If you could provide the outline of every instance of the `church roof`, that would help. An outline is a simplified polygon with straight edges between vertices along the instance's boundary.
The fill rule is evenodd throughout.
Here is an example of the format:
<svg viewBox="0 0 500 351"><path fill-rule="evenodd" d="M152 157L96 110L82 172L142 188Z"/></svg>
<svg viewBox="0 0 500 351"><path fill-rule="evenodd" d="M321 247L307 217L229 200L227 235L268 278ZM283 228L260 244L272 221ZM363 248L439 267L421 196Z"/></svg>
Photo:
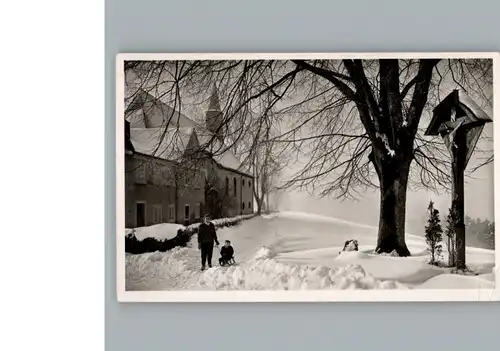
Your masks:
<svg viewBox="0 0 500 351"><path fill-rule="evenodd" d="M170 127L175 127L184 128L188 127L193 128L200 128L200 125L191 119L155 97L151 93L139 88L131 99L127 100L125 114L125 119L130 122L132 128L147 128Z"/></svg>
<svg viewBox="0 0 500 351"><path fill-rule="evenodd" d="M155 128L130 128L130 139L135 151L136 152L150 156L156 157L161 159L174 161L179 160L184 154L188 145L193 130L190 128L170 128L159 127Z"/></svg>
<svg viewBox="0 0 500 351"><path fill-rule="evenodd" d="M200 144L206 146L206 150L210 152L213 158L217 163L226 168L249 174L251 173L248 168L244 167L240 161L228 146L224 144L216 138L213 134L206 130L197 133Z"/></svg>
<svg viewBox="0 0 500 351"><path fill-rule="evenodd" d="M136 152L166 160L177 161L184 155L191 137L194 133L201 146L211 154L215 162L225 168L252 176L247 166L243 166L232 150L214 136L208 129L175 110L149 93L142 90L137 93L135 98L128 102L126 106L126 119L130 124L130 140ZM209 105L209 109L220 110L220 104L217 94L212 94Z"/></svg>

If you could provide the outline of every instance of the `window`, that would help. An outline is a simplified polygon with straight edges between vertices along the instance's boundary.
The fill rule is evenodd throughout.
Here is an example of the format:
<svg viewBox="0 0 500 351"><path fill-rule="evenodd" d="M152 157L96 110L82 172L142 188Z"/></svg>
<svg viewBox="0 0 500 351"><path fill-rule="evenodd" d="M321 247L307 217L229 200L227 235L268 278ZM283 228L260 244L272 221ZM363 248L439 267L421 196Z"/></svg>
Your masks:
<svg viewBox="0 0 500 351"><path fill-rule="evenodd" d="M172 222L176 221L175 220L175 206L172 204L168 206L169 210L168 215L169 220Z"/></svg>
<svg viewBox="0 0 500 351"><path fill-rule="evenodd" d="M233 193L236 198L237 195L237 182L236 178L233 178L234 191Z"/></svg>
<svg viewBox="0 0 500 351"><path fill-rule="evenodd" d="M252 184L251 186L252 183L250 179L248 182L249 188L251 188Z"/></svg>
<svg viewBox="0 0 500 351"><path fill-rule="evenodd" d="M143 163L136 168L135 173L135 182L141 184L146 184L146 165L147 164Z"/></svg>
<svg viewBox="0 0 500 351"><path fill-rule="evenodd" d="M242 185L244 188L245 184L245 179L242 179Z"/></svg>
<svg viewBox="0 0 500 351"><path fill-rule="evenodd" d="M228 177L226 177L225 188L225 193L227 197L229 194L229 182Z"/></svg>
<svg viewBox="0 0 500 351"><path fill-rule="evenodd" d="M162 166L159 172L160 174L161 180L161 184L164 185L168 185L172 186L175 184L174 179L175 181L174 175L171 168L167 165L168 166Z"/></svg>
<svg viewBox="0 0 500 351"><path fill-rule="evenodd" d="M245 208L245 204L246 203L242 202L242 207L243 211Z"/></svg>
<svg viewBox="0 0 500 351"><path fill-rule="evenodd" d="M252 208L251 203L252 202L248 202L248 208L251 209Z"/></svg>
<svg viewBox="0 0 500 351"><path fill-rule="evenodd" d="M198 219L200 218L200 210L201 204L199 203L198 202L195 206L195 218Z"/></svg>
<svg viewBox="0 0 500 351"><path fill-rule="evenodd" d="M200 190L201 188L202 180L204 179L203 175L195 175L193 182L194 182L194 189L196 190Z"/></svg>
<svg viewBox="0 0 500 351"><path fill-rule="evenodd" d="M152 172L151 170L152 175L152 179L153 183L159 185L163 185L162 172L161 165L157 164L153 165L152 166Z"/></svg>
<svg viewBox="0 0 500 351"><path fill-rule="evenodd" d="M162 223L163 220L162 215L162 206L160 205L153 205L152 208L152 213L153 217L152 219L154 224Z"/></svg>
<svg viewBox="0 0 500 351"><path fill-rule="evenodd" d="M186 204L185 207L184 219L187 221L189 220L190 210L190 205Z"/></svg>

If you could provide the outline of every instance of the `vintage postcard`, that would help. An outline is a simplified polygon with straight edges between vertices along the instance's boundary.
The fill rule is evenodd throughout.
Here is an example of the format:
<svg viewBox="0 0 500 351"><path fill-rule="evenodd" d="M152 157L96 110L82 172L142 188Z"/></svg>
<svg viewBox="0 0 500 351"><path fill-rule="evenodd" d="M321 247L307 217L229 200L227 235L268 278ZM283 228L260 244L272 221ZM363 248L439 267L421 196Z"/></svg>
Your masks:
<svg viewBox="0 0 500 351"><path fill-rule="evenodd" d="M117 285L119 302L238 302L327 301L488 301L499 300L495 223L497 214L495 176L498 166L493 154L498 148L495 119L498 108L498 53L389 53L380 54L121 54L117 56L116 79Z"/></svg>

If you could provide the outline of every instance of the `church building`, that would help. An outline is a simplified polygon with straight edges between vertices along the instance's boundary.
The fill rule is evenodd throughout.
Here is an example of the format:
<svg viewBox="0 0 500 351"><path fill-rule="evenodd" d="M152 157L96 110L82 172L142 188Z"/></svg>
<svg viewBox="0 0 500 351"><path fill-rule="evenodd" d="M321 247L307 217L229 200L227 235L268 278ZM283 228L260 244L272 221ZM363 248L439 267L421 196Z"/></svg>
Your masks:
<svg viewBox="0 0 500 351"><path fill-rule="evenodd" d="M250 214L254 211L252 172L241 164L240 160L225 143L223 118L217 90L214 86L205 115L205 125L201 124L173 109L151 93L141 89L134 91L134 95L125 107L125 227L132 228L162 223L179 223L185 225L199 221L204 214L208 214L215 218L228 217Z"/></svg>

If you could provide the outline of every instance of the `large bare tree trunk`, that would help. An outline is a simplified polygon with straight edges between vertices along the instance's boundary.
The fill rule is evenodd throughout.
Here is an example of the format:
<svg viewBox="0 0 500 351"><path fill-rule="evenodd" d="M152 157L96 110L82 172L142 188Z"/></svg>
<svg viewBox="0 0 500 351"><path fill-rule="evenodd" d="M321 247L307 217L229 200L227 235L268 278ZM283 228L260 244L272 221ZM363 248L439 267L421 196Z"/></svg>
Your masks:
<svg viewBox="0 0 500 351"><path fill-rule="evenodd" d="M266 209L268 213L270 213L270 209L269 194L269 189L267 189L266 198Z"/></svg>
<svg viewBox="0 0 500 351"><path fill-rule="evenodd" d="M262 201L260 197L258 197L256 198L257 208L257 214L260 215L261 215L262 211Z"/></svg>
<svg viewBox="0 0 500 351"><path fill-rule="evenodd" d="M391 253L395 250L399 256L404 257L411 255L405 243L405 222L406 210L407 188L410 165L410 161L406 159L381 160L375 167L379 176L380 186L380 213L377 246L375 251L378 253Z"/></svg>

